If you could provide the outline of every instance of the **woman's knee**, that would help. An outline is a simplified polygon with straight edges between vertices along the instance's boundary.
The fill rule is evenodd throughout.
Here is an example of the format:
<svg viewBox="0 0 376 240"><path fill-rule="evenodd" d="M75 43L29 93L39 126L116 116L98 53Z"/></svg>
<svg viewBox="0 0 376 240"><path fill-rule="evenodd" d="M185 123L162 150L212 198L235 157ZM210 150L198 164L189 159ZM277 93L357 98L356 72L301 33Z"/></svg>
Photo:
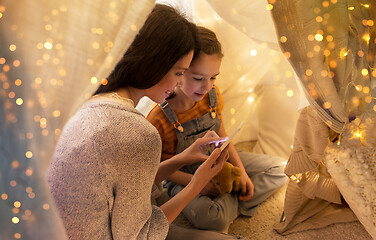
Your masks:
<svg viewBox="0 0 376 240"><path fill-rule="evenodd" d="M226 228L231 221L230 217L231 218L223 206L218 205L220 204L212 203L214 204L204 206L203 205L195 209L189 209L190 212L188 213L189 217L187 216L195 227L201 229L210 230L221 231Z"/></svg>

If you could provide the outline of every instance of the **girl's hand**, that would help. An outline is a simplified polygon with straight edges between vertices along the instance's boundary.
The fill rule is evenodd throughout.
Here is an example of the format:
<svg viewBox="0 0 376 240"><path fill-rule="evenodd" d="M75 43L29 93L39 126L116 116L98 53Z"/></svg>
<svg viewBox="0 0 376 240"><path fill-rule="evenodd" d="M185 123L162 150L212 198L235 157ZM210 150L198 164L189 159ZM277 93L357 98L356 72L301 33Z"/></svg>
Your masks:
<svg viewBox="0 0 376 240"><path fill-rule="evenodd" d="M229 153L228 154L228 149L226 149L222 151L218 148L216 148L205 162L202 164L200 166L196 171L192 178L191 183L192 183L201 190L205 187L210 180L222 169L224 162L228 159Z"/></svg>
<svg viewBox="0 0 376 240"><path fill-rule="evenodd" d="M243 172L240 178L240 187L241 193L239 194L238 199L241 201L247 201L251 199L253 197L254 193L254 186L247 173L243 171Z"/></svg>
<svg viewBox="0 0 376 240"><path fill-rule="evenodd" d="M187 148L181 153L180 152L180 156L185 165L190 165L197 162L201 162L204 161L210 157L205 154L204 153L204 148L208 146L209 145L217 145L227 139L226 137L224 138L219 137L214 131L208 131L205 135L205 136L196 140L192 145Z"/></svg>
<svg viewBox="0 0 376 240"><path fill-rule="evenodd" d="M213 182L209 181L207 185L201 190L200 194L205 196L214 197L218 196L220 193L219 191Z"/></svg>

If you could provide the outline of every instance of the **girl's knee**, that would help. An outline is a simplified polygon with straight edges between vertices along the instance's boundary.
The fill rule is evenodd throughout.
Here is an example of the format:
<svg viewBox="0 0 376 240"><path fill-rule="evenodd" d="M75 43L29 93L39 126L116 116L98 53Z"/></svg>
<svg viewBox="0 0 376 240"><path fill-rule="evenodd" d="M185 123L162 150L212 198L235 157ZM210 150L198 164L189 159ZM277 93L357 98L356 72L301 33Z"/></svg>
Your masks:
<svg viewBox="0 0 376 240"><path fill-rule="evenodd" d="M284 158L277 156L270 156L271 158L271 162L273 166L278 167L284 167L287 160Z"/></svg>
<svg viewBox="0 0 376 240"><path fill-rule="evenodd" d="M286 164L286 160L284 158L273 156L270 162L269 163L269 171L273 171L277 173L284 173L284 171Z"/></svg>

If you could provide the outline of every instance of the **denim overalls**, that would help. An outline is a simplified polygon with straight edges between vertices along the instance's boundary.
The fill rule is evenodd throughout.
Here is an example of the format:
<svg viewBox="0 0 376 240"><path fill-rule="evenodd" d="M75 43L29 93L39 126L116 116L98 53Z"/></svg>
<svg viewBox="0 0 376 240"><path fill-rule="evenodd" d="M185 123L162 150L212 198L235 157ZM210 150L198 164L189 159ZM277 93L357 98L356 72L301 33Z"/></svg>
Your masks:
<svg viewBox="0 0 376 240"><path fill-rule="evenodd" d="M254 186L254 197L246 202L238 202L237 192L234 192L220 195L214 198L201 195L196 196L184 209L183 213L196 228L220 231L227 228L230 223L237 217L238 209L243 215L251 216L254 212L258 204L265 200L268 197L278 188L286 182L287 178L283 171L282 158L271 156L246 152L238 152L240 158L246 171ZM161 108L169 121L174 126L178 141L177 146L176 154L178 154L194 143L196 139L203 137L208 130L212 130L218 133L221 125L221 122L215 110L217 103L216 89L212 88L208 93L210 111L199 118L190 120L182 124L178 121L177 116L169 105L167 101L161 104ZM172 197L179 193L185 187L178 184L168 181L165 185L168 189L169 196ZM179 170L188 173L193 174L201 163L197 163L184 167ZM209 149L207 155L213 151Z"/></svg>

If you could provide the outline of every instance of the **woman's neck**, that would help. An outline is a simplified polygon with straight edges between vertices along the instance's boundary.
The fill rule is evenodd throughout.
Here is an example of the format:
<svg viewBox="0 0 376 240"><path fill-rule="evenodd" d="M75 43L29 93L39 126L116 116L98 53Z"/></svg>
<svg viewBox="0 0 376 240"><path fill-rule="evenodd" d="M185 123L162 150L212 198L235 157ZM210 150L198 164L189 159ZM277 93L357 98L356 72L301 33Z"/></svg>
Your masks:
<svg viewBox="0 0 376 240"><path fill-rule="evenodd" d="M192 108L196 103L195 101L190 98L186 95L184 93L178 86L176 89L175 87L175 96L167 101L169 102L169 103L174 110L179 111L186 111Z"/></svg>
<svg viewBox="0 0 376 240"><path fill-rule="evenodd" d="M127 98L132 100L134 104L134 106L138 106L137 105L142 97L143 97L143 94L141 90L135 88L129 87L125 88L122 88L118 89L115 91L120 97Z"/></svg>

